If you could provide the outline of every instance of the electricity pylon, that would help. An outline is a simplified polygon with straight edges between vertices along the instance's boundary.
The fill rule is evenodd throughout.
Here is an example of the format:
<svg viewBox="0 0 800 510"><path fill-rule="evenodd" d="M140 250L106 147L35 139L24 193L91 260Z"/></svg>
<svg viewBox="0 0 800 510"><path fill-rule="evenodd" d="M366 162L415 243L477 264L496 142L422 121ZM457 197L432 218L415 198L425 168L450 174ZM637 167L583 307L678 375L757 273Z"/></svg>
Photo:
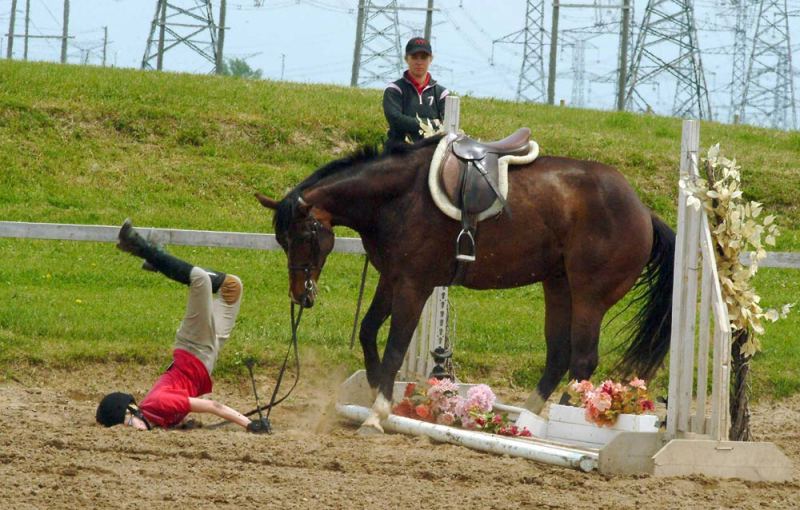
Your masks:
<svg viewBox="0 0 800 510"><path fill-rule="evenodd" d="M351 86L361 86L371 84L378 84L382 85L397 78L402 72L402 60L400 50L400 40L398 6L396 0L388 1L359 0L355 47L351 79Z"/></svg>
<svg viewBox="0 0 800 510"><path fill-rule="evenodd" d="M164 53L182 45L190 49L212 64L215 71L221 72L222 50L217 44L218 34L222 40L224 27L215 24L210 0L157 0L155 13L151 23L151 28L141 65L141 69L152 69L163 70ZM221 0L220 19L224 19L224 10L225 0Z"/></svg>
<svg viewBox="0 0 800 510"><path fill-rule="evenodd" d="M696 27L694 20L693 0L648 0L642 24L638 36L632 60L625 100L626 109L648 110L653 109L646 97L638 90L638 86L644 82L670 75L677 81L676 91L671 114L675 116L705 119L712 119L712 112L698 44Z"/></svg>
<svg viewBox="0 0 800 510"><path fill-rule="evenodd" d="M492 42L494 43L523 44L523 57L519 77L516 97L517 101L539 102L544 103L547 99L543 56L544 42L544 0L526 0L526 22L523 29L506 35Z"/></svg>
<svg viewBox="0 0 800 510"><path fill-rule="evenodd" d="M740 109L742 121L784 129L797 129L791 57L791 48L786 0L760 0L759 10Z"/></svg>
<svg viewBox="0 0 800 510"><path fill-rule="evenodd" d="M582 39L578 39L573 43L572 54L572 88L571 101L573 106L578 107L584 107L585 73L585 49L586 41Z"/></svg>
<svg viewBox="0 0 800 510"><path fill-rule="evenodd" d="M748 70L747 59L749 55L748 48L748 34L751 32L755 10L758 6L758 0L730 0L730 7L735 8L734 45L732 59L732 70L730 86L730 122L735 122L741 118L741 108L747 71Z"/></svg>

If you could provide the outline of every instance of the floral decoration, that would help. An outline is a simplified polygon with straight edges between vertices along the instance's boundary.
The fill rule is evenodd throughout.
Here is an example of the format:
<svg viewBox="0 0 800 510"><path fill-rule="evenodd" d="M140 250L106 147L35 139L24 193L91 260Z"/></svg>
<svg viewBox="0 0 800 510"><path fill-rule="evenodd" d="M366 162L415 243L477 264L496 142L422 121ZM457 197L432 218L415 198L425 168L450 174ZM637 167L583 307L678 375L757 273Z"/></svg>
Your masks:
<svg viewBox="0 0 800 510"><path fill-rule="evenodd" d="M428 422L452 426L460 426L464 428L509 436L531 437L531 432L525 427L519 427L510 422L506 413L497 413L492 410L497 398L489 386L482 384L471 387L467 392L466 399L458 394L459 385L448 379L438 380L434 378L427 381L427 389L420 389L416 383L408 383L402 400L392 408L393 414Z"/></svg>
<svg viewBox="0 0 800 510"><path fill-rule="evenodd" d="M611 426L615 424L620 414L633 414L637 415L654 410L654 404L648 395L645 380L634 378L627 384L618 383L611 380L606 380L596 387L589 380L575 381L570 383L568 391L572 399L572 403L585 408L585 416L586 420L601 426Z"/></svg>
<svg viewBox="0 0 800 510"><path fill-rule="evenodd" d="M749 358L761 349L760 338L764 332L762 320L774 322L787 315L794 304L784 304L780 311L773 309L763 309L760 305L760 296L755 292L751 280L758 270L759 262L766 257L765 245L774 246L780 233L773 215L761 216L763 204L753 201L746 201L742 195L740 168L735 161L722 157L718 144L710 148L703 162L708 178L682 179L678 185L688 194L687 204L698 210L703 209L708 217L722 292L727 308L732 331L745 330L750 333L746 342L741 345L741 353ZM742 258L745 254L749 256L749 266L744 266Z"/></svg>

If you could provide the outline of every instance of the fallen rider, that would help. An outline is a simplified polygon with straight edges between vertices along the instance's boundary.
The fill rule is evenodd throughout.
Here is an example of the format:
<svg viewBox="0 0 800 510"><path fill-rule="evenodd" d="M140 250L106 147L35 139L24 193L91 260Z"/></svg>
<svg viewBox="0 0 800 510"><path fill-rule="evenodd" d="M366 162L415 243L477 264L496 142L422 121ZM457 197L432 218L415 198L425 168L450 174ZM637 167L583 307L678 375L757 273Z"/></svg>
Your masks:
<svg viewBox="0 0 800 510"><path fill-rule="evenodd" d="M185 316L176 334L172 363L141 402L137 405L133 395L117 392L106 395L99 404L96 413L97 422L107 427L121 424L140 430L149 430L153 427L172 428L180 424L190 412L212 414L238 425L253 433L266 433L270 431L268 421L251 420L240 412L218 402L197 397L212 392L211 375L220 350L229 337L240 309L243 287L240 279L235 276L194 266L167 253L161 248L149 242L135 231L130 220L126 220L119 231L117 248L144 259L143 268L161 273L169 278L189 286L189 293Z"/></svg>

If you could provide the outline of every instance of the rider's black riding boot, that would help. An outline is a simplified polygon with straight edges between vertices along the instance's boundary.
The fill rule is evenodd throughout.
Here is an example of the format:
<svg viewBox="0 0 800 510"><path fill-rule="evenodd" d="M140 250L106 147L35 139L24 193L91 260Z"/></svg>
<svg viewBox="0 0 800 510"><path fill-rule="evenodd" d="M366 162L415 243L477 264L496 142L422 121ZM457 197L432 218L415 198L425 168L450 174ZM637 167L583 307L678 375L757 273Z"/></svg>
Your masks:
<svg viewBox="0 0 800 510"><path fill-rule="evenodd" d="M134 230L130 219L126 219L119 231L117 247L121 250L144 259L143 269L160 272L171 279L186 285L190 285L190 273L194 266L168 253L145 239ZM207 270L212 284L212 293L217 291L225 279L225 273Z"/></svg>

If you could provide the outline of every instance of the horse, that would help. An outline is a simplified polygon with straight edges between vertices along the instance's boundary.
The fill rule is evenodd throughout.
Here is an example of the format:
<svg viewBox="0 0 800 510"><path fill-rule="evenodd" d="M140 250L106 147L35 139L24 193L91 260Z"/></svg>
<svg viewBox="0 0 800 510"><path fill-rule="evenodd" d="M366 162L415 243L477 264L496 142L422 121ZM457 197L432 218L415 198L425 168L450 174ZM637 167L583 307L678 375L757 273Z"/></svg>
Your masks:
<svg viewBox="0 0 800 510"><path fill-rule="evenodd" d="M532 412L539 413L568 370L570 379L590 379L598 364L598 347L601 323L606 312L633 288L637 294L632 303L639 309L631 320L627 349L617 367L626 374L650 378L662 363L669 346L675 232L641 202L620 171L599 162L541 155L529 164L509 168L507 205L514 215L503 213L481 222L476 237L476 259L460 277L460 286L479 290L512 288L541 282L544 289L546 361L542 376L523 406ZM441 135L381 153L376 147L363 146L348 156L318 168L278 202L258 192L256 197L264 207L272 209L275 235L288 260L289 294L293 302L307 308L314 304L318 279L334 243L333 226L346 226L359 233L369 261L380 273L374 297L361 323L359 335L368 382L376 398L359 432L383 432L380 422L389 416L394 383L425 303L435 287L451 285L457 269L455 241L462 225L438 210L428 189L428 169ZM381 359L376 342L378 330L391 317L388 340Z"/></svg>

